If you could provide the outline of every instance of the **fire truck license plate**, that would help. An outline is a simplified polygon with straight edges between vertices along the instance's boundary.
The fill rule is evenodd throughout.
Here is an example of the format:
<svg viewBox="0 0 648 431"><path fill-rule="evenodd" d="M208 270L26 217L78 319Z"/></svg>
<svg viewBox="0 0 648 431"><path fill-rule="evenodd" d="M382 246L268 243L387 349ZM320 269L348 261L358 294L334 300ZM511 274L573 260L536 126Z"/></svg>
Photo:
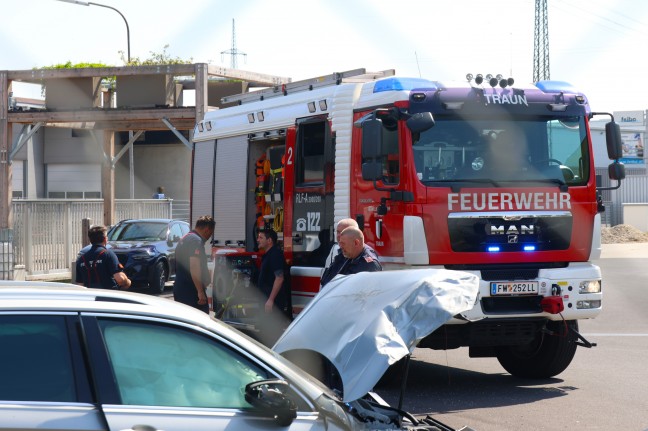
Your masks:
<svg viewBox="0 0 648 431"><path fill-rule="evenodd" d="M531 281L529 282L491 282L490 286L491 288L491 295L517 295L538 294L538 281Z"/></svg>

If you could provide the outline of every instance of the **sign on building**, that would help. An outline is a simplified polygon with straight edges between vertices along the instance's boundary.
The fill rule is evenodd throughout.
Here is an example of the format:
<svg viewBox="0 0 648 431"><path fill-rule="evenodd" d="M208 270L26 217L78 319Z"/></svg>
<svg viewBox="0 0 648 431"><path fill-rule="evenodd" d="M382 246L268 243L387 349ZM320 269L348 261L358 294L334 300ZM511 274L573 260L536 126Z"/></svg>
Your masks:
<svg viewBox="0 0 648 431"><path fill-rule="evenodd" d="M614 114L615 121L619 123L622 126L633 126L631 125L640 126L645 126L644 117L644 111L638 110L640 111L615 111Z"/></svg>
<svg viewBox="0 0 648 431"><path fill-rule="evenodd" d="M621 131L623 155L620 161L625 164L632 165L645 164L644 153L644 132L642 131L645 127L644 111L619 111L614 113L615 119L621 127Z"/></svg>

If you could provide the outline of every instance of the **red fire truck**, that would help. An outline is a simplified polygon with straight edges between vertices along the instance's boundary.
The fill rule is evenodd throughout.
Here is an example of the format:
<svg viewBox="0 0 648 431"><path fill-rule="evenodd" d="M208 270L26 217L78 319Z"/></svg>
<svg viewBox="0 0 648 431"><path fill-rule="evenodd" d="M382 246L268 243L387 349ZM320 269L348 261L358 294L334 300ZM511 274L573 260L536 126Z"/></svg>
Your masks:
<svg viewBox="0 0 648 431"><path fill-rule="evenodd" d="M195 127L192 184L192 218L213 213L217 221L214 237L214 308L221 318L244 329L255 330L254 274L260 259L255 242L257 230L267 225L278 231L288 267L293 314L298 313L319 290L319 277L322 271L321 249L333 243L335 221L349 217L355 218L386 270L420 267L434 267L471 272L480 277L480 295L472 310L456 318L421 341L418 346L444 350L468 345L471 357L495 357L512 375L543 378L561 373L570 363L578 346L593 346L578 333L578 320L596 317L602 309L601 270L590 261L600 254L600 214L604 209L597 189L589 122L596 115L609 115L606 131L610 178L619 186L625 175L621 157L619 128L611 114L591 112L586 96L566 82L544 81L522 86L507 78L468 74L465 81L451 83L395 76L393 71L371 73L358 69L223 98L235 106L209 112Z"/></svg>

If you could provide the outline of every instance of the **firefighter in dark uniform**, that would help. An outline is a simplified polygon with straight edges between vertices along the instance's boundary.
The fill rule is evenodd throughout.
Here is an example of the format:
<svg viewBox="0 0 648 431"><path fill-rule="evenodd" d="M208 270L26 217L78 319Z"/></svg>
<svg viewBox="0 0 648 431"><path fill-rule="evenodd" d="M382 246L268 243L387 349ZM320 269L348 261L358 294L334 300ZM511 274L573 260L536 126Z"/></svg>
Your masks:
<svg viewBox="0 0 648 431"><path fill-rule="evenodd" d="M75 283L92 288L115 289L128 289L131 285L131 281L123 271L123 267L119 262L117 257L113 251L106 248L107 240L107 229L103 226L97 225L91 227L88 231L88 238L91 242L91 246L85 248L80 251L76 262L76 274Z"/></svg>
<svg viewBox="0 0 648 431"><path fill-rule="evenodd" d="M355 226L348 226L340 234L338 240L341 253L337 254L334 259L332 264L327 268L321 278L321 284L322 288L338 274L347 275L363 272L369 272L382 271L382 266L378 261L372 248L364 244L364 236L361 230ZM322 381L329 387L343 394L342 382L337 370L328 360L324 360L321 370L322 374ZM318 376L320 371L316 368L312 369L306 368L312 374Z"/></svg>
<svg viewBox="0 0 648 431"><path fill-rule="evenodd" d="M259 310L258 335L261 342L270 348L274 344L289 323L289 317L288 302L289 293L284 279L285 261L283 252L279 247L277 233L271 229L266 229L259 232L257 239L259 249L264 251L261 265L256 283L262 294L259 303Z"/></svg>
<svg viewBox="0 0 648 431"><path fill-rule="evenodd" d="M382 266L378 261L375 254L371 248L364 244L364 236L362 232L359 228L351 226L342 231L339 238L339 245L341 253L336 256L332 264L326 269L321 278L322 288L338 274L347 275L362 272L367 272L382 271Z"/></svg>

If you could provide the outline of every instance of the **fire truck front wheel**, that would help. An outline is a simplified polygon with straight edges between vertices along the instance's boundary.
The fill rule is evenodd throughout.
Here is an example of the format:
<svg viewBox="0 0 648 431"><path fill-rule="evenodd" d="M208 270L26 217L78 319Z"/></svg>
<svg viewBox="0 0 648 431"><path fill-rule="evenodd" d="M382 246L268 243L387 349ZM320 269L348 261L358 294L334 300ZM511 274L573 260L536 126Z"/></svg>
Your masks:
<svg viewBox="0 0 648 431"><path fill-rule="evenodd" d="M564 371L570 364L575 354L577 346L577 338L574 332L569 329L572 328L578 331L578 322L574 321L550 321L546 324L548 332L542 332L532 343L522 346L508 346L497 348L497 359L506 371L514 376L524 378L546 379L557 375Z"/></svg>

